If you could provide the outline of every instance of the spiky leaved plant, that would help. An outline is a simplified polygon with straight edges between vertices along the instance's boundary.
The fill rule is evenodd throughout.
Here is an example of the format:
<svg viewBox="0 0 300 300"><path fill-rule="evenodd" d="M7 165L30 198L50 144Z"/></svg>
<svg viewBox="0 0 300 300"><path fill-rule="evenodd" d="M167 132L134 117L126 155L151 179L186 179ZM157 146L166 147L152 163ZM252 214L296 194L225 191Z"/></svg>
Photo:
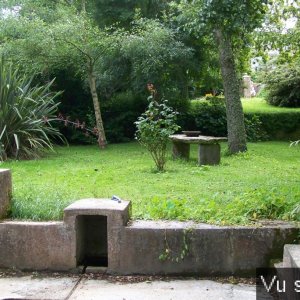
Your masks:
<svg viewBox="0 0 300 300"><path fill-rule="evenodd" d="M53 145L50 138L56 137L61 138L61 135L57 129L51 126L51 121L56 118L55 114L58 104L53 101L60 93L56 93L49 91L53 81L41 86L33 85L33 77L29 77L25 75L21 75L19 71L12 64L8 63L2 58L0 61L0 160L4 160L8 158L15 158L19 159L26 158L34 158L39 156L42 150L47 149L53 149Z"/></svg>

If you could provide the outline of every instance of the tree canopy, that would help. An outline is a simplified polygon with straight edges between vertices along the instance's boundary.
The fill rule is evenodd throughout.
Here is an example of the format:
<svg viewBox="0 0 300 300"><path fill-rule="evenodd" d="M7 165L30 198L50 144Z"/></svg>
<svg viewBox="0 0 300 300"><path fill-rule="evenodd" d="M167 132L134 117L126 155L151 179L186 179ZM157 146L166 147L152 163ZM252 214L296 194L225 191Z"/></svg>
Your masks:
<svg viewBox="0 0 300 300"><path fill-rule="evenodd" d="M170 104L179 109L186 109L189 97L206 93L216 94L224 92L226 101L227 124L229 144L229 152L234 153L247 150L244 120L240 97L240 81L242 72L249 69L249 54L255 52L252 43L256 45L257 53L269 47L279 49L281 62L295 60L299 55L299 24L287 31L283 31L284 20L299 14L297 5L292 6L284 0L273 1L243 0L176 0L172 1L142 0L107 1L101 0L3 0L0 4L0 52L7 59L18 64L21 72L37 75L35 80L50 81L53 77L65 75L72 82L78 82L80 86L64 86L57 81L56 85L66 89L70 97L79 91L82 96L80 107L87 110L82 114L96 124L99 144L102 148L106 144L105 119L103 111L110 110L109 117L114 109L109 105L117 105L132 96L132 102L144 103L141 99L146 96L146 83L154 83L161 96L170 100ZM88 101L86 97L87 93L80 91L88 91L93 101ZM94 111L94 118L87 111L91 106ZM92 103L92 105L82 105L82 103Z"/></svg>

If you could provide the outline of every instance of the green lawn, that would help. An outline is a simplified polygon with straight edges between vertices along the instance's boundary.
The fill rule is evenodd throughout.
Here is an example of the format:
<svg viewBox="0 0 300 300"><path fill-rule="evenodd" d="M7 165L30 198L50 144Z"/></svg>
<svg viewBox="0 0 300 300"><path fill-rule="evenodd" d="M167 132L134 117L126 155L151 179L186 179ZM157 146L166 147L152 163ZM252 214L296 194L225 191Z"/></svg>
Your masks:
<svg viewBox="0 0 300 300"><path fill-rule="evenodd" d="M300 108L289 108L273 106L267 103L265 99L263 98L255 97L253 98L244 98L240 99L242 100L243 109L245 113L282 113L287 112L285 113L294 112L300 113ZM196 103L198 102L205 101L204 98L200 98L192 100L192 103Z"/></svg>
<svg viewBox="0 0 300 300"><path fill-rule="evenodd" d="M261 98L243 98L242 101L244 112L249 113L272 113L295 112L299 113L300 112L300 108L291 108L279 107L273 106L268 104L265 99Z"/></svg>
<svg viewBox="0 0 300 300"><path fill-rule="evenodd" d="M95 146L76 146L56 148L56 153L50 153L41 160L23 161L13 161L2 163L0 167L12 169L13 177L13 198L12 217L22 219L45 220L62 219L63 208L73 201L88 197L104 198L116 195L124 199L132 200L133 206L133 217L147 219L190 219L212 223L231 224L235 223L246 224L258 218L276 218L280 219L297 218L290 213L300 200L300 147L294 147L290 148L288 143L282 142L267 142L254 144L249 143L249 149L247 153L234 156L225 156L226 144L222 145L222 162L220 166L202 167L197 166L197 147L193 145L191 153L191 162L169 160L166 173L157 173L153 168L153 163L148 153L136 143L118 144L109 145L106 150L101 151Z"/></svg>

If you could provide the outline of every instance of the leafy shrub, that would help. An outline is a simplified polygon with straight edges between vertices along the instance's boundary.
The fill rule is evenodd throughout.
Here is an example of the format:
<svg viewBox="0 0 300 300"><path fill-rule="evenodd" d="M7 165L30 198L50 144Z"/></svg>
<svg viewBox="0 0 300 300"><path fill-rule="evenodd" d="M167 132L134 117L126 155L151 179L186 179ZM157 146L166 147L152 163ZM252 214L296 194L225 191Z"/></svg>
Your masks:
<svg viewBox="0 0 300 300"><path fill-rule="evenodd" d="M212 101L202 101L195 104L192 108L191 112L191 116L195 119L195 123L198 129L205 135L222 136L226 136L227 134L226 110L224 101L215 100L214 96ZM187 129L192 130L192 127Z"/></svg>
<svg viewBox="0 0 300 300"><path fill-rule="evenodd" d="M266 88L268 91L267 99L268 103L276 106L289 107L300 107L300 64L296 64L290 65L285 65L279 66L269 72L265 79L266 83Z"/></svg>
<svg viewBox="0 0 300 300"><path fill-rule="evenodd" d="M273 139L297 139L297 131L300 131L300 112L256 112L254 113L245 113L245 124L248 141L253 141L251 142ZM218 100L208 101L205 100L192 102L191 108L188 112L179 115L179 125L186 130L200 130L204 135L223 136L227 136L226 105L222 102L222 98ZM213 97L218 99L220 97Z"/></svg>
<svg viewBox="0 0 300 300"><path fill-rule="evenodd" d="M297 137L297 132L300 128L300 112L288 112L260 113L256 112L255 114L261 122L261 127L267 134L270 139L286 139L290 140L292 138L295 132ZM253 114L248 113L244 116L249 119Z"/></svg>
<svg viewBox="0 0 300 300"><path fill-rule="evenodd" d="M103 117L106 130L107 138L110 142L124 142L128 141L133 138L136 130L135 122L137 119L145 109L148 103L142 99L138 96L134 95L131 91L127 91L116 94L112 97L110 101L106 103L103 107Z"/></svg>
<svg viewBox="0 0 300 300"><path fill-rule="evenodd" d="M51 126L50 122L55 118L55 114L58 104L55 104L54 99L60 94L49 92L53 81L43 86L32 86L32 79L21 75L17 69L13 69L12 65L5 63L3 59L0 62L0 155L0 159L4 160L10 157L17 158L30 158L37 157L43 149L52 149L52 143L49 137L61 137L59 131Z"/></svg>
<svg viewBox="0 0 300 300"><path fill-rule="evenodd" d="M246 130L247 140L253 142L269 140L267 139L269 138L267 133L263 127L263 124L260 119L259 116L255 115L246 115L245 118L245 126Z"/></svg>
<svg viewBox="0 0 300 300"><path fill-rule="evenodd" d="M166 163L166 153L167 145L169 141L169 136L178 130L179 126L175 124L176 118L176 112L174 112L172 108L167 105L167 100L165 100L161 103L157 102L154 97L150 97L151 101L147 109L138 119L135 123L137 127L136 136L138 140L150 153L156 165L158 171L163 171Z"/></svg>
<svg viewBox="0 0 300 300"><path fill-rule="evenodd" d="M189 129L200 130L203 134L207 135L218 136L227 136L227 124L225 102L223 97L207 97L209 101L203 101L196 103L193 107L190 117L195 119L196 128ZM254 115L246 115L245 118L245 124L247 136L248 141L258 141L267 139L267 134L263 128L263 125L258 116Z"/></svg>

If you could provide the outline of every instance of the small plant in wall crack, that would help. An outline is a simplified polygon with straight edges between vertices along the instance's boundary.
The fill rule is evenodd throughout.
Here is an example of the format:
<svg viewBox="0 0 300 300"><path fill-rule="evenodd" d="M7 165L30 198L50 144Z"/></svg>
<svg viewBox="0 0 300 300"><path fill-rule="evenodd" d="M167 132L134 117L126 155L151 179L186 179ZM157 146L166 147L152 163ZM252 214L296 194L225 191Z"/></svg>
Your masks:
<svg viewBox="0 0 300 300"><path fill-rule="evenodd" d="M182 244L180 250L178 251L173 250L169 245L168 239L167 236L167 231L165 228L165 232L164 239L165 247L164 252L160 254L159 259L159 260L163 261L167 261L168 260L173 262L177 262L184 260L184 259L188 254L190 250L187 240L187 234L193 232L191 228L187 229L184 229L183 232Z"/></svg>

